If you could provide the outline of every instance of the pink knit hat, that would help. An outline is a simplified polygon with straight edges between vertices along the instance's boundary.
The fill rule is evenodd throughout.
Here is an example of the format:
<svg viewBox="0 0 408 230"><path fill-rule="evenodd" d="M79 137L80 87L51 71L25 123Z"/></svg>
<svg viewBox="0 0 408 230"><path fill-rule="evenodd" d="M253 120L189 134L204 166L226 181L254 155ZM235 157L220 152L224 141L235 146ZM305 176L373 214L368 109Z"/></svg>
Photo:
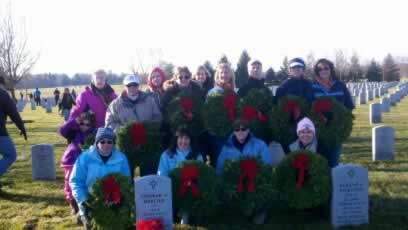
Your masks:
<svg viewBox="0 0 408 230"><path fill-rule="evenodd" d="M298 134L301 130L308 129L310 130L314 133L316 133L314 124L313 123L309 118L305 117L303 119L298 122L297 127L297 132Z"/></svg>

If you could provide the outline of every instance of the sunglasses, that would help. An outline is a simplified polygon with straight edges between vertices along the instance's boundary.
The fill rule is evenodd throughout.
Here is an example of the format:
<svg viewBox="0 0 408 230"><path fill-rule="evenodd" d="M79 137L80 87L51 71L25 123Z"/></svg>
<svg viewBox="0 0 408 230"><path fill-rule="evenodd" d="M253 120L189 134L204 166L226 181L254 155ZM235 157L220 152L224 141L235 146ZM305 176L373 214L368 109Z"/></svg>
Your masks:
<svg viewBox="0 0 408 230"><path fill-rule="evenodd" d="M243 132L248 130L248 128L240 127L242 128L237 128L233 130L236 132L243 131Z"/></svg>
<svg viewBox="0 0 408 230"><path fill-rule="evenodd" d="M108 141L110 140L106 141L103 140L103 141L98 142L104 145L105 144L107 144L112 145L113 143L113 141Z"/></svg>
<svg viewBox="0 0 408 230"><path fill-rule="evenodd" d="M322 67L324 68L318 68L318 70L319 72L324 70L327 71L331 69L327 67Z"/></svg>
<svg viewBox="0 0 408 230"><path fill-rule="evenodd" d="M180 80L184 79L188 79L191 77L187 75L181 75L178 77Z"/></svg>
<svg viewBox="0 0 408 230"><path fill-rule="evenodd" d="M132 83L125 86L128 87L137 87L140 85L136 83Z"/></svg>
<svg viewBox="0 0 408 230"><path fill-rule="evenodd" d="M84 126L91 127L91 124L90 123L86 123L82 122L81 121L80 126Z"/></svg>

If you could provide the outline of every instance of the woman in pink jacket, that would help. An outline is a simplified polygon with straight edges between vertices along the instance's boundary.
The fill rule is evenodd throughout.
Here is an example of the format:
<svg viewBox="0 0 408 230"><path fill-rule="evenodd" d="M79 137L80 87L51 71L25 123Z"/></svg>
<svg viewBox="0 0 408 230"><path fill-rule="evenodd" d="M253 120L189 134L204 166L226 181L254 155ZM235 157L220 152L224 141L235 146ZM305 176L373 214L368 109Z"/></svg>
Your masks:
<svg viewBox="0 0 408 230"><path fill-rule="evenodd" d="M93 74L91 85L86 87L84 91L78 96L76 101L76 105L71 112L69 120L74 119L80 115L81 113L89 110L95 113L96 121L96 128L100 127L104 127L105 123L105 119L106 111L109 105L117 96L111 86L107 84L107 73L103 70L98 70Z"/></svg>

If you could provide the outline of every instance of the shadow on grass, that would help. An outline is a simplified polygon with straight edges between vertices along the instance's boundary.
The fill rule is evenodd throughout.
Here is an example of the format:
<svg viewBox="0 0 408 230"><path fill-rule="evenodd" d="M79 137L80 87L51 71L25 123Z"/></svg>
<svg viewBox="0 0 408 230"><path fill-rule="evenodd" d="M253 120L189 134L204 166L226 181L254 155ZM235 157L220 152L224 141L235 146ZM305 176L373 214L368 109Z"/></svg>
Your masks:
<svg viewBox="0 0 408 230"><path fill-rule="evenodd" d="M64 205L65 203L65 199L63 196L59 197L45 196L36 196L29 194L19 194L9 193L5 191L0 191L0 200L6 200L14 202L23 202L37 204L41 202L46 202L48 206L49 205Z"/></svg>

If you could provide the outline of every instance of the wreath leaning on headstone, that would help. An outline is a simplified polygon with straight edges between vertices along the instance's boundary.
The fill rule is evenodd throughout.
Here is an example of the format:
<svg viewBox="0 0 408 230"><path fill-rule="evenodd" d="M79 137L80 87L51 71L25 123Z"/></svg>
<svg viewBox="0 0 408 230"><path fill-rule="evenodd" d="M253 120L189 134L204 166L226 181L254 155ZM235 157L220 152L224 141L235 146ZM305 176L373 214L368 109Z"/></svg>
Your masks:
<svg viewBox="0 0 408 230"><path fill-rule="evenodd" d="M218 137L225 138L229 135L232 130L232 125L236 117L237 108L238 100L238 96L232 91L227 91L221 94L215 94L208 97L207 100L202 109L202 116L205 128L210 131L216 134Z"/></svg>
<svg viewBox="0 0 408 230"><path fill-rule="evenodd" d="M141 174L144 175L147 173L155 173L153 172L146 172L146 170L151 169L157 170L159 161L161 154L161 147L159 143L160 139L160 124L155 122L133 122L135 123L130 123L119 130L117 134L117 143L118 149L126 155L132 172L138 165L140 168Z"/></svg>
<svg viewBox="0 0 408 230"><path fill-rule="evenodd" d="M324 146L335 148L339 144L343 142L350 136L352 129L354 116L353 116L352 112L334 98L332 97L321 97L316 99L312 105L311 112L310 116L316 127L317 131L316 133L319 141L320 142L326 145Z"/></svg>
<svg viewBox="0 0 408 230"><path fill-rule="evenodd" d="M303 98L296 96L290 96L282 97L279 101L277 106L273 108L269 114L269 118L270 120L269 124L272 132L272 139L277 142L285 146L289 145L297 139L296 129L298 121L299 121L309 113L309 107L307 103Z"/></svg>
<svg viewBox="0 0 408 230"><path fill-rule="evenodd" d="M220 190L220 181L215 172L215 169L199 161L184 161L176 168L171 171L169 175L172 181L173 205L179 210L179 214L187 214L194 217L202 218L216 215L220 202L219 198Z"/></svg>
<svg viewBox="0 0 408 230"><path fill-rule="evenodd" d="M254 133L256 137L260 138L263 140L269 140L271 135L270 127L268 124L269 120L267 116L268 112L272 109L273 105L272 96L271 92L267 92L266 90L258 89L252 89L246 96L242 98L239 104L239 113L241 118L249 122L250 130Z"/></svg>
<svg viewBox="0 0 408 230"><path fill-rule="evenodd" d="M293 151L285 157L275 170L273 178L273 183L276 187L284 201L287 202L288 207L299 210L316 207L325 202L330 198L331 190L330 170L326 159L320 155L306 150Z"/></svg>
<svg viewBox="0 0 408 230"><path fill-rule="evenodd" d="M119 173L113 173L96 180L92 187L89 197L88 202L91 209L90 216L92 222L92 226L96 229L127 229L133 225L135 217L134 210L135 210L134 203L134 193L130 178Z"/></svg>
<svg viewBox="0 0 408 230"><path fill-rule="evenodd" d="M275 199L273 197L277 195L272 184L272 176L273 170L271 166L267 166L259 158L245 157L236 160L226 160L223 172L223 194L222 196L227 206L233 210L237 210L241 213L248 217L253 216L265 210L270 204L268 203Z"/></svg>
<svg viewBox="0 0 408 230"><path fill-rule="evenodd" d="M167 108L165 119L170 125L170 127L174 134L178 127L183 126L187 127L192 132L194 136L198 136L198 135L202 130L203 126L201 116L201 111L202 103L200 99L185 93L181 93L180 95L172 100Z"/></svg>

